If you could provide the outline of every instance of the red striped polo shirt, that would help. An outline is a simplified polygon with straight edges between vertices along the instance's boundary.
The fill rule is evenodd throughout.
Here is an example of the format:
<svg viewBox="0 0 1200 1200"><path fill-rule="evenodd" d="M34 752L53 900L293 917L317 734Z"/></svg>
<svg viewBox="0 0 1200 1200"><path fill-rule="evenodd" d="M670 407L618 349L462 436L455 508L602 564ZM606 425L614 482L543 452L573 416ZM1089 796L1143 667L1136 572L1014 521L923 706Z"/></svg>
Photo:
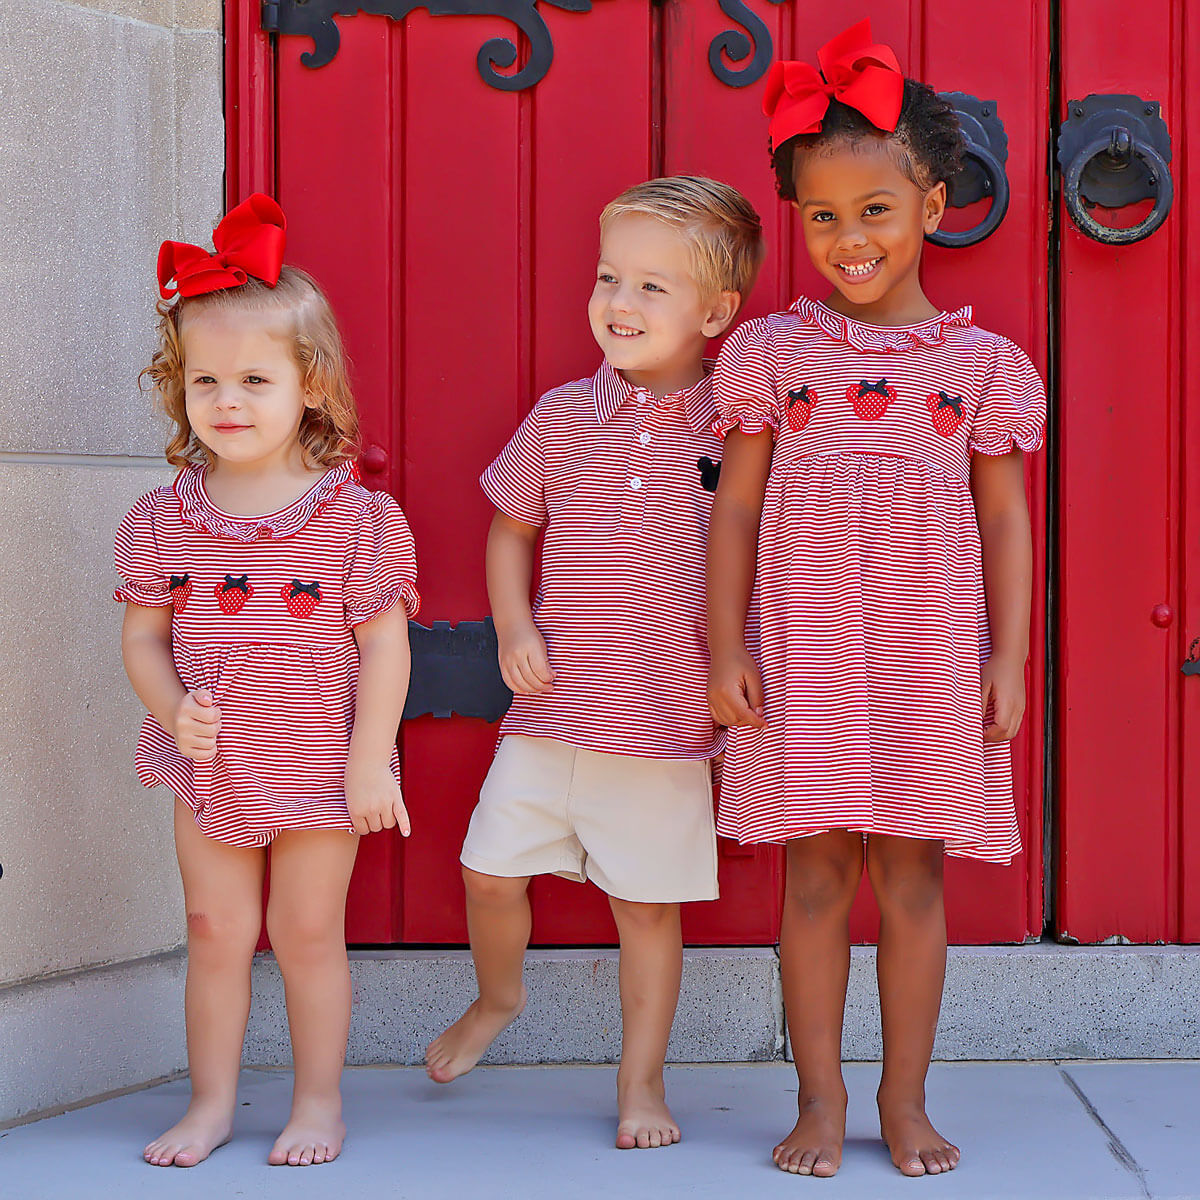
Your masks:
<svg viewBox="0 0 1200 1200"><path fill-rule="evenodd" d="M719 751L722 737L712 721L706 694L708 663L705 614L705 552L721 442L710 430L717 416L709 373L692 387L662 398L632 386L606 362L593 377L569 382L543 395L480 481L488 497L506 515L533 526L545 526L539 585L532 618L545 638L555 677L552 693L516 696L499 733L551 737L591 750L657 758L708 758Z"/></svg>

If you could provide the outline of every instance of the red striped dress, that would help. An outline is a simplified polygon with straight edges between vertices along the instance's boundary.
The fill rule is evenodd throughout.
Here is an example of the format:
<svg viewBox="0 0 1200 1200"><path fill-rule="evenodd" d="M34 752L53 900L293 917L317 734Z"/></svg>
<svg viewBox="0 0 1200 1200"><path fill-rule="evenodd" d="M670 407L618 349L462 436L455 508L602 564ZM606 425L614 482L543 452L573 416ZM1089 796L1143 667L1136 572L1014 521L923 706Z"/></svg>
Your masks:
<svg viewBox="0 0 1200 1200"><path fill-rule="evenodd" d="M979 668L990 651L979 533L969 482L970 455L1036 450L1042 443L1046 414L1044 388L1030 361L1012 342L974 326L969 307L913 326L881 328L851 320L803 297L787 311L743 324L725 342L714 376L719 432L773 430L776 438L763 506L755 584L746 637L763 675L767 729L730 729L717 830L742 842L774 842L836 829L944 840L948 854L1004 863L1020 850L1008 744L984 744Z"/></svg>
<svg viewBox="0 0 1200 1200"><path fill-rule="evenodd" d="M116 568L125 581L113 598L147 607L173 606L171 626L174 663L185 688L209 688L222 715L215 760L197 763L181 755L172 736L150 715L143 724L135 759L138 777L145 786L167 785L188 804L204 834L232 845L265 846L281 829L352 829L343 789L359 659L352 628L402 602L410 616L418 610L415 551L406 520L391 496L362 488L352 463L330 469L307 493L285 508L264 516L235 516L216 508L205 491L203 467L184 467L173 484L142 496L123 520L116 535ZM392 769L399 780L398 756L393 751Z"/></svg>
<svg viewBox="0 0 1200 1200"><path fill-rule="evenodd" d="M659 399L629 384L606 362L594 376L569 383L545 393L480 480L487 497L506 515L530 525L545 526L539 587L532 612L556 674L552 693L515 696L499 733L555 738L589 750L654 758L708 759L720 749L721 737L707 704L708 655L705 622L704 563L721 440L710 430L716 415L710 375L684 391Z"/></svg>

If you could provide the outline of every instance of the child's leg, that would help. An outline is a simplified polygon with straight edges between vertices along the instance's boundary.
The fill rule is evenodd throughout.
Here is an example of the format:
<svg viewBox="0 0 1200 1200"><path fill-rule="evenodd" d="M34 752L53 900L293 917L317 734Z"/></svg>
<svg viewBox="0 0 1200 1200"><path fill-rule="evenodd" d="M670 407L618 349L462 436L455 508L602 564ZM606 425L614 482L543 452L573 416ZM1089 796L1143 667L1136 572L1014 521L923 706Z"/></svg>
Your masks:
<svg viewBox="0 0 1200 1200"><path fill-rule="evenodd" d="M444 1084L471 1070L495 1038L522 1012L527 998L523 982L523 961L531 930L531 912L527 893L530 877L491 876L463 867L469 937L480 994L463 1015L426 1048L426 1066L429 1077Z"/></svg>
<svg viewBox="0 0 1200 1200"><path fill-rule="evenodd" d="M622 1051L618 1077L618 1123L616 1146L622 1149L668 1146L680 1140L681 1133L665 1102L664 1065L668 1042L678 1002L682 964L682 947L679 904L637 903L609 897L620 939L620 990L622 1014Z"/></svg>
<svg viewBox="0 0 1200 1200"><path fill-rule="evenodd" d="M231 846L206 837L196 825L192 812L177 798L175 808L175 836L187 916L188 956L184 1006L192 1099L182 1120L144 1148L144 1159L157 1166L193 1166L231 1136L242 1047L250 1005L250 967L261 924L261 894L266 855L261 849Z"/></svg>
<svg viewBox="0 0 1200 1200"><path fill-rule="evenodd" d="M941 841L871 835L867 851L868 872L882 914L877 963L884 1050L883 1074L878 1094L882 1135L903 1175L937 1174L957 1166L960 1151L935 1131L926 1114L924 1084L931 1057L944 980L946 953L946 935L943 892L943 845Z"/></svg>
<svg viewBox="0 0 1200 1200"><path fill-rule="evenodd" d="M270 890L267 911L267 929L283 978L294 1065L293 1101L289 1120L267 1158L272 1165L306 1165L334 1160L340 1151L345 1134L341 1111L340 1083L350 1022L351 990L345 942L345 901L359 842L358 836L338 830L286 830L277 836L272 844Z"/></svg>
<svg viewBox="0 0 1200 1200"><path fill-rule="evenodd" d="M838 830L787 842L786 879L780 945L784 1005L798 1079L798 1121L787 1137L774 1150L773 1159L781 1169L794 1173L826 1177L834 1175L840 1166L844 1138L847 1096L841 1072L841 1040L849 965L848 917L861 875L863 860L862 834Z"/></svg>

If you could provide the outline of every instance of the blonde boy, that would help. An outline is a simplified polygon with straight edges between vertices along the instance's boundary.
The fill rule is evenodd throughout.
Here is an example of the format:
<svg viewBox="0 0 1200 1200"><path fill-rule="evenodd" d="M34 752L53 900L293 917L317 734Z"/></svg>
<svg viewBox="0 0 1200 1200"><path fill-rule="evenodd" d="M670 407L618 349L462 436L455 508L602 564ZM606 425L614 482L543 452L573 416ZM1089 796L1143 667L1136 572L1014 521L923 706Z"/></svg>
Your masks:
<svg viewBox="0 0 1200 1200"><path fill-rule="evenodd" d="M682 972L679 903L718 897L710 765L721 744L706 701L705 546L722 445L709 428L716 416L705 346L729 327L757 275L763 252L760 219L746 199L727 185L684 175L637 184L609 204L600 217L600 259L587 315L605 360L596 374L544 394L480 482L497 509L487 541L487 578L503 676L515 695L461 853L479 999L427 1049L427 1071L434 1080L446 1083L469 1070L526 1003L521 967L530 932L529 880L545 872L594 882L608 894L621 943L622 1058L618 1074L618 1148L655 1147L677 1143L681 1133L666 1104L663 1068ZM540 589L531 610L529 598L536 542L544 527Z"/></svg>

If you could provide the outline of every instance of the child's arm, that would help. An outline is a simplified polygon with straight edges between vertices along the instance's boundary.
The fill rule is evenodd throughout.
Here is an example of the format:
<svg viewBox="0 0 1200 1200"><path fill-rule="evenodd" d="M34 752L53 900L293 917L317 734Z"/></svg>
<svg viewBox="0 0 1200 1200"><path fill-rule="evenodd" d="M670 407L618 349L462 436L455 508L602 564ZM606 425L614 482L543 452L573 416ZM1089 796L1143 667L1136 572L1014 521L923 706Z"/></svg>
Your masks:
<svg viewBox="0 0 1200 1200"><path fill-rule="evenodd" d="M720 725L765 727L763 690L758 666L745 648L745 622L755 574L759 525L774 436L767 430L749 436L734 428L726 436L720 477L712 511L708 548L707 577L710 666L709 699L715 721Z"/></svg>
<svg viewBox="0 0 1200 1200"><path fill-rule="evenodd" d="M354 722L345 774L347 804L355 832L363 834L397 826L404 837L412 831L401 790L391 770L391 758L409 686L411 664L407 612L403 603L397 603L376 617L353 626L360 657Z"/></svg>
<svg viewBox="0 0 1200 1200"><path fill-rule="evenodd" d="M168 606L148 607L128 602L122 628L122 656L127 674L138 697L166 732L174 737L181 754L195 761L210 761L215 757L217 736L220 730L220 713L207 689L185 690L175 667L171 644L172 609Z"/></svg>
<svg viewBox="0 0 1200 1200"><path fill-rule="evenodd" d="M983 710L993 705L993 720L983 731L984 742L1009 741L1019 730L1025 706L1024 669L1029 650L1029 631L1032 577L1032 540L1024 483L1023 453L1015 450L1003 455L973 454L971 468L971 483L981 540L983 573L992 649L981 676Z"/></svg>
<svg viewBox="0 0 1200 1200"><path fill-rule="evenodd" d="M530 596L536 541L540 531L538 527L515 519L497 509L489 531L486 553L486 572L488 593L497 634L499 664L504 682L514 693L533 694L552 692L555 673L549 662L545 641L532 618Z"/></svg>

